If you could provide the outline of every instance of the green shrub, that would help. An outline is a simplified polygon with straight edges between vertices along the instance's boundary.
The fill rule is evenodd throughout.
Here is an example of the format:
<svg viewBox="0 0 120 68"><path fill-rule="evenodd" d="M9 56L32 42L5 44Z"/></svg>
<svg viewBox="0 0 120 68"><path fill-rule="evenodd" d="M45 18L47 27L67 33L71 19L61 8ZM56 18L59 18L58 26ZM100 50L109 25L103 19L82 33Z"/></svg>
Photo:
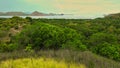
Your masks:
<svg viewBox="0 0 120 68"><path fill-rule="evenodd" d="M7 44L3 43L1 44L0 45L0 52L6 52L13 51L17 49L17 45L13 44Z"/></svg>
<svg viewBox="0 0 120 68"><path fill-rule="evenodd" d="M49 48L54 49L58 49L63 47L68 48L76 49L77 47L79 50L83 50L87 48L81 43L80 38L81 38L80 34L78 34L75 30L68 28L63 28L56 26L51 25L43 23L36 23L34 24L29 26L24 29L17 37L16 35L17 42L19 46L24 45L21 47L25 47L29 44L31 44L33 49L51 49ZM70 44L67 46L63 44L65 44Z"/></svg>
<svg viewBox="0 0 120 68"><path fill-rule="evenodd" d="M70 49L77 50L85 51L87 49L86 46L81 43L82 42L76 41L72 41L74 42L68 42L62 45L62 48L66 48Z"/></svg>
<svg viewBox="0 0 120 68"><path fill-rule="evenodd" d="M15 24L14 29L18 30L16 29L19 29L19 27L20 26L16 25Z"/></svg>
<svg viewBox="0 0 120 68"><path fill-rule="evenodd" d="M118 60L120 61L120 46L118 45L116 45L110 44L106 42L104 43L93 48L92 47L92 51L94 51L96 53L109 58L111 59Z"/></svg>
<svg viewBox="0 0 120 68"><path fill-rule="evenodd" d="M8 32L6 31L0 30L0 38L2 38L6 36Z"/></svg>
<svg viewBox="0 0 120 68"><path fill-rule="evenodd" d="M29 52L33 52L32 47L31 43L30 45L29 43L27 47L26 45L25 51Z"/></svg>
<svg viewBox="0 0 120 68"><path fill-rule="evenodd" d="M117 42L117 37L116 36L112 34L104 33L100 32L102 33L96 33L91 36L90 37L89 42L88 40L89 44L87 45L91 46L89 45L93 46L100 45L106 42L112 44L116 44Z"/></svg>

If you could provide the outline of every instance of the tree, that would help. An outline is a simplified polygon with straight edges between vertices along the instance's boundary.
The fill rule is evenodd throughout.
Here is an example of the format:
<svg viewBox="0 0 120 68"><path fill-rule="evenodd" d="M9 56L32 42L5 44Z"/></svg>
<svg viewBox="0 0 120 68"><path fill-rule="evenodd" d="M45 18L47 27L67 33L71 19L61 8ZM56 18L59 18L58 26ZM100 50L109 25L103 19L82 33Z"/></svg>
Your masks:
<svg viewBox="0 0 120 68"><path fill-rule="evenodd" d="M20 44L17 45L21 46L22 44L24 48L25 47L29 45L31 45L33 49L49 49L49 48L53 49L66 48L70 48L70 47L74 49L77 49L82 50L82 48L84 48L83 50L87 49L86 48L86 46L82 44L80 40L81 36L81 35L76 32L75 30L68 28L63 28L56 26L48 24L42 23L36 23L34 24L29 26L25 29L17 36L16 37L17 42L16 40L15 42ZM65 45L67 44L68 42L70 46Z"/></svg>
<svg viewBox="0 0 120 68"><path fill-rule="evenodd" d="M117 37L115 35L106 33L96 33L91 36L90 37L89 42L88 40L89 44L87 45L91 46L89 45L94 46L99 45L104 43L105 42L112 44L117 44Z"/></svg>
<svg viewBox="0 0 120 68"><path fill-rule="evenodd" d="M115 60L119 60L120 62L120 46L118 45L110 44L106 42L102 44L97 46L94 48L91 49L96 53L101 55Z"/></svg>

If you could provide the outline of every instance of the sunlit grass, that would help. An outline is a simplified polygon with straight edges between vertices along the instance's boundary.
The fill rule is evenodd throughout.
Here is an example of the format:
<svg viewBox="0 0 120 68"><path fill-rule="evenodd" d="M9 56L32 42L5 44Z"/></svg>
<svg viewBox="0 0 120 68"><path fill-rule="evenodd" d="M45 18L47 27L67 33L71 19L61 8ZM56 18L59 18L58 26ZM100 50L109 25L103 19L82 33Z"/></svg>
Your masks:
<svg viewBox="0 0 120 68"><path fill-rule="evenodd" d="M12 60L12 59L1 62L0 67L1 68L86 68L85 65L81 64L76 64L72 62L68 63L67 63L64 61L63 60L57 61L53 59L47 58L23 58L25 59L20 59Z"/></svg>

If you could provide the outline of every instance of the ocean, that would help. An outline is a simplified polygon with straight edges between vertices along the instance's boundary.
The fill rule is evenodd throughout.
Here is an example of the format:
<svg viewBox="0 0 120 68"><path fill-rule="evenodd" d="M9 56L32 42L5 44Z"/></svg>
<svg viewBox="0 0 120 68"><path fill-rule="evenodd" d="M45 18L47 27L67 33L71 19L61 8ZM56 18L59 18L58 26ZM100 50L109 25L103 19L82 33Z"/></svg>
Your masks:
<svg viewBox="0 0 120 68"><path fill-rule="evenodd" d="M23 18L28 17L29 17L37 19L40 18L53 19L93 19L98 17L85 17L78 15L57 15L53 16L18 16ZM0 16L0 18L12 18L14 16Z"/></svg>

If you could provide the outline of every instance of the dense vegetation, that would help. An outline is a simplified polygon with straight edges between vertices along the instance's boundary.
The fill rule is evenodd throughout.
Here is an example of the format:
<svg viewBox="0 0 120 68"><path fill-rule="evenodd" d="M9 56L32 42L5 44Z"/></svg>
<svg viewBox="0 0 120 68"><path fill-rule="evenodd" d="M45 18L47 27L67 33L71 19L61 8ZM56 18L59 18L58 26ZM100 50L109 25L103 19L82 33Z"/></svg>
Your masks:
<svg viewBox="0 0 120 68"><path fill-rule="evenodd" d="M119 14L114 14L116 15L110 15L103 17L105 18L87 19L33 19L29 17L24 18L16 17L11 18L7 19L1 18L0 21L0 52L9 52L18 50L22 50L26 51L31 52L42 50L53 49L51 50L65 49L81 51L90 51L97 54L113 60L120 61L120 18Z"/></svg>
<svg viewBox="0 0 120 68"><path fill-rule="evenodd" d="M82 44L80 38L81 40L81 36L74 30L69 28L63 28L52 25L47 24L43 23L36 23L34 24L29 26L25 29L16 37L15 41L18 46L26 47L26 48L28 47L36 50L45 49L53 49L68 48L77 49L82 50L80 49L85 50L86 48L86 46Z"/></svg>
<svg viewBox="0 0 120 68"><path fill-rule="evenodd" d="M78 65L74 63L66 63L63 61L56 61L52 59L47 59L49 58L45 59L47 58L36 58L38 59L32 58L24 58L24 59L10 60L5 61L0 64L0 67L5 68L10 68L8 67L13 68L86 68L85 65L82 64Z"/></svg>
<svg viewBox="0 0 120 68"><path fill-rule="evenodd" d="M40 19L34 21L39 21L50 24L58 26L63 28L67 28L65 27L70 28L76 30L81 36L82 37L81 40L84 46L85 45L86 45L87 49L97 54L110 58L115 60L120 61L120 17L115 17L107 16L104 18L99 18L90 20L92 19L88 19L86 20L80 19L82 20L78 19L77 20L71 19L73 20L69 19L70 20L62 19L63 20L55 19L53 20L47 19L48 20L44 19Z"/></svg>

